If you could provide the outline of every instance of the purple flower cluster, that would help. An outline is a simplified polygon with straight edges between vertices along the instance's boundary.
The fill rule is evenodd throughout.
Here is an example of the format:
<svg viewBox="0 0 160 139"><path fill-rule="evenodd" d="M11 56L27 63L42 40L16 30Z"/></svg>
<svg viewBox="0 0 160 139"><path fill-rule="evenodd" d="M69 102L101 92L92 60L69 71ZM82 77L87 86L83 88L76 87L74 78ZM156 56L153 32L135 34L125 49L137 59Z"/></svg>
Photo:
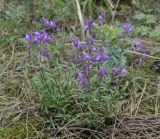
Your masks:
<svg viewBox="0 0 160 139"><path fill-rule="evenodd" d="M113 69L113 73L117 75L121 75L119 76L124 77L126 74L126 69L122 67L114 67ZM119 83L119 78L118 77L112 82L116 85L120 84Z"/></svg>
<svg viewBox="0 0 160 139"><path fill-rule="evenodd" d="M92 19L88 19L85 24L84 29L87 31L91 30L91 28L96 28L97 24L95 23L94 22Z"/></svg>
<svg viewBox="0 0 160 139"><path fill-rule="evenodd" d="M88 19L85 24L84 28L86 31L90 31L92 28L96 28L97 24L91 19ZM101 25L103 23L106 17L106 15L103 11L98 17L98 19Z"/></svg>
<svg viewBox="0 0 160 139"><path fill-rule="evenodd" d="M98 19L100 23L101 24L102 24L106 17L106 15L103 11L98 17Z"/></svg>
<svg viewBox="0 0 160 139"><path fill-rule="evenodd" d="M78 74L78 81L81 86L88 89L91 87L89 80L91 72L89 67L87 66L89 65L86 65L82 66Z"/></svg>
<svg viewBox="0 0 160 139"><path fill-rule="evenodd" d="M60 32L60 27L59 29L58 23L53 20L49 20L44 17L42 17L41 22L42 20L42 24L50 29L52 29L56 32Z"/></svg>
<svg viewBox="0 0 160 139"><path fill-rule="evenodd" d="M76 37L75 36L72 40L72 44L77 48L81 48L82 46L82 42Z"/></svg>
<svg viewBox="0 0 160 139"><path fill-rule="evenodd" d="M114 67L113 69L113 73L116 74L120 74L121 77L124 77L126 74L126 69L121 67Z"/></svg>
<svg viewBox="0 0 160 139"><path fill-rule="evenodd" d="M124 32L128 34L130 34L132 31L132 27L131 23L125 23L125 25L124 23L122 27Z"/></svg>
<svg viewBox="0 0 160 139"><path fill-rule="evenodd" d="M51 54L48 52L47 51L45 47L44 49L44 44L49 43L55 38L53 36L48 34L45 30L40 30L38 31L34 32L36 33L31 33L31 32L27 34L26 33L25 40L26 40L30 43L27 45L26 44L26 49L30 49L34 46L40 46L35 48L38 48L36 49L40 48L39 50L40 56L46 57L49 61L51 58Z"/></svg>
<svg viewBox="0 0 160 139"><path fill-rule="evenodd" d="M139 39L139 41L137 41L136 46L136 50L137 52L141 52L142 48L142 43Z"/></svg>
<svg viewBox="0 0 160 139"><path fill-rule="evenodd" d="M88 88L90 87L90 83L89 81L92 75L92 73L96 71L95 69L98 69L96 68L97 66L95 65L99 65L100 67L100 64L108 60L109 58L109 56L105 53L105 49L104 47L98 48L100 49L95 48L94 43L90 43L90 41L89 40L90 47L88 47L86 48L84 44L82 48L82 42L76 37L75 36L72 40L72 44L77 48L81 48L78 50L76 50L77 52L70 55L70 56L73 61L73 63L77 65L79 69L78 78L79 84L83 87ZM101 78L107 75L107 70L102 67L101 66L98 70L98 76ZM91 36L92 40L91 42L94 41L95 37Z"/></svg>
<svg viewBox="0 0 160 139"><path fill-rule="evenodd" d="M146 54L150 54L151 52L151 50L145 49L142 48L143 44L142 45L142 41L138 40L136 43L136 46L135 51L141 53ZM135 62L135 64L140 66L144 65L147 60L148 60L150 59L146 56L142 56L140 59L136 59Z"/></svg>
<svg viewBox="0 0 160 139"><path fill-rule="evenodd" d="M116 37L120 40L124 38L125 37L121 34L120 34Z"/></svg>
<svg viewBox="0 0 160 139"><path fill-rule="evenodd" d="M47 34L45 30L39 30L41 31L36 31L34 34L34 35L31 33L26 34L25 39L33 45L41 45L43 43L48 43L52 41L53 40L53 36L48 34L48 32Z"/></svg>
<svg viewBox="0 0 160 139"><path fill-rule="evenodd" d="M101 78L106 75L107 75L108 72L107 71L105 68L100 68L99 71L99 75Z"/></svg>

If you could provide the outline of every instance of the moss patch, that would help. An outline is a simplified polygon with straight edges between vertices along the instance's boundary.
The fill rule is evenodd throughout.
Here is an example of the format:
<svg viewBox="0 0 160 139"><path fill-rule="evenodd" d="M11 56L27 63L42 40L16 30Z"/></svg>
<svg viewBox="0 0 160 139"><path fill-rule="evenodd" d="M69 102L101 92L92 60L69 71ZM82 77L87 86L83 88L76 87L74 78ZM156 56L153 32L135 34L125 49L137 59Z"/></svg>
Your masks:
<svg viewBox="0 0 160 139"><path fill-rule="evenodd" d="M12 125L8 127L0 132L0 138L3 139L21 139L29 137L35 137L36 135L36 130L35 132L34 127L37 131L40 125L41 124L37 122L36 119L32 118L34 119L28 119L28 122L26 122L26 119L21 119L23 120L18 121ZM28 124L29 123L31 124Z"/></svg>

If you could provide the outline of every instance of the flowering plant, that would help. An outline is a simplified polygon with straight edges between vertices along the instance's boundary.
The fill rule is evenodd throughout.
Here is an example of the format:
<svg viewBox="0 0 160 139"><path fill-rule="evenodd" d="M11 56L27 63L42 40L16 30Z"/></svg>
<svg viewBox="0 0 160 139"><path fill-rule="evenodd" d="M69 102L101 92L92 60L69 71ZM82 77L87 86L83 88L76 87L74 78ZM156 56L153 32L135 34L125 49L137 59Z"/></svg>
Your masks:
<svg viewBox="0 0 160 139"><path fill-rule="evenodd" d="M64 42L63 33L60 29L57 22L47 19L43 17L42 20L43 25L56 33L54 37L48 33L43 29L34 33L27 33L25 39L30 43L25 47L30 50L34 49L38 50L39 55L47 58L46 62L49 62L49 67L41 67L40 71L36 72L33 78L33 87L39 95L39 103L49 118L52 124L59 120L63 123L72 121L76 124L102 124L107 121L108 118L114 118L115 110L119 97L123 95L129 85L127 79L126 59L124 53L124 49L134 49L135 52L145 53L149 54L151 51L142 49L142 43L139 39L135 44L137 46L128 48L129 42L126 42L126 38L132 36L133 26L128 22L121 27L106 24L105 22L106 13L102 13L98 16L98 20L97 24L93 19L88 19L84 25L84 29L86 33L85 39L82 42L81 38L74 36L70 39L69 48ZM51 49L45 47L53 41L54 46L50 45ZM54 55L56 50L59 46L58 55Z"/></svg>

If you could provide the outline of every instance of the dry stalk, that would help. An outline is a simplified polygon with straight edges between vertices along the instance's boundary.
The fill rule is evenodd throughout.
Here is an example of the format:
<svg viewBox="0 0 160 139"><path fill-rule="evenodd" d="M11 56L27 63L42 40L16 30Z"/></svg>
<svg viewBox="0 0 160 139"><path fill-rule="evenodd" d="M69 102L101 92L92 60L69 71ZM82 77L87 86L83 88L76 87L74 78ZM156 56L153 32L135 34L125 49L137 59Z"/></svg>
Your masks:
<svg viewBox="0 0 160 139"><path fill-rule="evenodd" d="M147 83L146 82L143 88L142 93L137 105L136 112L135 110L135 114L136 116L139 109L140 105L140 104L142 100L142 98L145 92Z"/></svg>

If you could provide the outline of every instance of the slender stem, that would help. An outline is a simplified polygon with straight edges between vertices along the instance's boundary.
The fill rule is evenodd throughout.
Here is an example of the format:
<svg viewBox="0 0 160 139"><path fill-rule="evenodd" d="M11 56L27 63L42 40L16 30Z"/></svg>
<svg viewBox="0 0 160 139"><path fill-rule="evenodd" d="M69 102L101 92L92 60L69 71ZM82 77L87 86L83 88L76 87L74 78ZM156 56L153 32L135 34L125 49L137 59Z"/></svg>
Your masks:
<svg viewBox="0 0 160 139"><path fill-rule="evenodd" d="M50 91L49 87L47 83L47 79L45 77L43 69L41 64L41 60L39 66L40 69L40 73L42 78L42 80L45 84L45 85L47 88L49 92L50 92ZM35 49L33 49L33 55L36 57L34 58L38 57L36 55ZM40 47L41 47L41 46L40 45Z"/></svg>
<svg viewBox="0 0 160 139"><path fill-rule="evenodd" d="M160 58L158 57L153 56L145 54L144 54L137 52L128 50L124 50L124 52L135 54L144 56L155 59L160 60Z"/></svg>
<svg viewBox="0 0 160 139"><path fill-rule="evenodd" d="M120 0L117 0L117 1L114 12L112 18L112 24L113 24L115 17L116 13Z"/></svg>
<svg viewBox="0 0 160 139"><path fill-rule="evenodd" d="M82 34L83 36L82 37L84 38L84 28L83 30L84 25L84 21L83 16L81 11L80 4L78 0L75 0L77 8L77 12L81 26L82 30Z"/></svg>

